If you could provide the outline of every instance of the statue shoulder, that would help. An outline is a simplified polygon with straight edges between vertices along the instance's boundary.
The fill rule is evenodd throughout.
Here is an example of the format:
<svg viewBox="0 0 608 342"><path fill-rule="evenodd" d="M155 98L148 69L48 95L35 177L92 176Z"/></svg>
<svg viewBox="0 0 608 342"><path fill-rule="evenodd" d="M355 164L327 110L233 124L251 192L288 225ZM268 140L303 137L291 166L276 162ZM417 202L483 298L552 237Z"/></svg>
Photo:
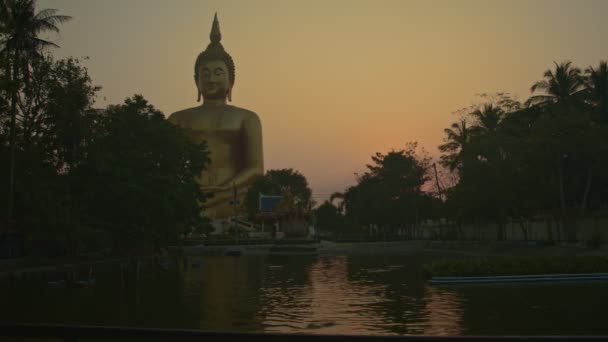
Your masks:
<svg viewBox="0 0 608 342"><path fill-rule="evenodd" d="M198 107L192 107L194 108L189 108L178 111L173 113L169 116L167 120L172 123L175 124L179 125L184 123L190 121L195 112L197 111Z"/></svg>
<svg viewBox="0 0 608 342"><path fill-rule="evenodd" d="M236 113L244 120L250 120L259 122L260 120L258 114L250 110L231 105L229 105L229 106L234 113Z"/></svg>

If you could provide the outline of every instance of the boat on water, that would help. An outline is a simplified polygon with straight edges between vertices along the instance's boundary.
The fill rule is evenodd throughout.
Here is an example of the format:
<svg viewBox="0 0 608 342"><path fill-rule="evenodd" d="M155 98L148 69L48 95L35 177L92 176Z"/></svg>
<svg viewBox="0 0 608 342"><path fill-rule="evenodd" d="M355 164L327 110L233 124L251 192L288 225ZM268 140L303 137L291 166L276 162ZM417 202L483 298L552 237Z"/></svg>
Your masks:
<svg viewBox="0 0 608 342"><path fill-rule="evenodd" d="M574 273L570 274L547 274L525 275L497 276L480 276L458 277L433 277L429 280L432 285L469 284L515 283L537 283L548 282L552 283L559 282L594 281L608 281L608 273Z"/></svg>

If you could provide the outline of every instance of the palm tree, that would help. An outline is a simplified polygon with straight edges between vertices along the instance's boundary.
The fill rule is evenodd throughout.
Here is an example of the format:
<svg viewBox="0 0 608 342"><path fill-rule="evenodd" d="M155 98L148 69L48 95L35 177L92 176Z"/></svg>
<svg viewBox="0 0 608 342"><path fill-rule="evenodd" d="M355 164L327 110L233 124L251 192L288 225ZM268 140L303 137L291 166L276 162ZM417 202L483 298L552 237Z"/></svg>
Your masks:
<svg viewBox="0 0 608 342"><path fill-rule="evenodd" d="M462 172L468 159L466 156L468 152L467 149L471 136L471 129L467 125L466 119L461 119L460 121L452 124L450 128L446 128L444 131L446 135L446 143L439 146L439 150L445 154L440 158L443 165L448 167L452 171L458 169Z"/></svg>
<svg viewBox="0 0 608 342"><path fill-rule="evenodd" d="M329 203L333 205L335 200L339 200L339 204L337 207L339 211L339 212L343 213L344 212L345 202L345 192L335 192L331 194L329 199Z"/></svg>
<svg viewBox="0 0 608 342"><path fill-rule="evenodd" d="M545 92L545 95L536 95L529 98L525 103L527 106L538 105L543 105L555 103L561 103L568 104L575 103L580 100L582 94L584 89L584 82L579 68L575 67L571 67L571 62L567 61L560 64L554 62L555 70L546 70L544 74L544 79L533 84L531 88L532 93L538 90Z"/></svg>
<svg viewBox="0 0 608 342"><path fill-rule="evenodd" d="M36 0L0 0L0 52L6 59L5 69L11 84L10 124L9 129L10 159L8 213L8 219L11 220L13 215L14 185L15 164L16 132L17 101L19 88L18 84L20 79L27 85L27 77L29 73L28 65L42 56L44 49L51 47L58 47L55 43L38 38L39 34L49 31L59 32L58 25L72 18L64 15L57 15L57 9L45 9L36 13Z"/></svg>
<svg viewBox="0 0 608 342"><path fill-rule="evenodd" d="M487 104L481 108L476 110L470 114L475 120L477 124L472 128L484 134L496 132L503 118L504 114L500 107L495 106L491 104Z"/></svg>
<svg viewBox="0 0 608 342"><path fill-rule="evenodd" d="M600 61L599 67L595 69L590 65L585 71L585 82L590 100L593 105L595 105L600 115L600 120L604 122L608 122L608 66L606 61Z"/></svg>
<svg viewBox="0 0 608 342"><path fill-rule="evenodd" d="M491 104L487 104L482 107L469 114L475 119L475 125L470 129L471 135L471 140L475 141L474 148L479 154L487 159L494 159L505 154L502 145L503 141L500 140L502 122L505 115L504 111L498 106Z"/></svg>

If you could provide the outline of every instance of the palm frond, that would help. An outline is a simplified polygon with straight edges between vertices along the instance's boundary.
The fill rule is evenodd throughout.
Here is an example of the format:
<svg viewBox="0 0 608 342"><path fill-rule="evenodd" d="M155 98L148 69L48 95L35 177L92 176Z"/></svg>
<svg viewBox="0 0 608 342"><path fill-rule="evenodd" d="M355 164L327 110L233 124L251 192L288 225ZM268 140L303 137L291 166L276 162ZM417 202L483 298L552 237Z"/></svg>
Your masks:
<svg viewBox="0 0 608 342"><path fill-rule="evenodd" d="M44 9L39 11L34 17L35 20L45 20L50 17L54 16L58 11L57 9L53 9L49 8L50 9Z"/></svg>
<svg viewBox="0 0 608 342"><path fill-rule="evenodd" d="M533 93L538 90L542 90L545 91L549 89L550 87L549 83L547 81L543 80L535 83L531 86L530 91Z"/></svg>
<svg viewBox="0 0 608 342"><path fill-rule="evenodd" d="M34 46L42 49L50 47L54 47L58 48L59 47L56 43L38 38L32 38L31 40L34 44L35 42Z"/></svg>
<svg viewBox="0 0 608 342"><path fill-rule="evenodd" d="M544 72L543 77L547 79L554 79L555 77L552 70L549 69Z"/></svg>
<svg viewBox="0 0 608 342"><path fill-rule="evenodd" d="M70 20L71 16L57 15L57 9L44 9L36 12L36 0L0 0L0 26L2 29L2 39L3 43L2 50L22 51L24 59L28 55L37 57L41 55L44 49L50 47L58 47L58 45L52 42L38 38L38 35L43 32L59 32L58 24Z"/></svg>
<svg viewBox="0 0 608 342"><path fill-rule="evenodd" d="M552 103L556 101L555 97L546 95L538 95L530 97L528 100L525 101L525 106L530 107L536 105L544 104L548 103Z"/></svg>
<svg viewBox="0 0 608 342"><path fill-rule="evenodd" d="M56 25L59 24L64 23L72 19L72 17L67 15L54 15L43 20Z"/></svg>
<svg viewBox="0 0 608 342"><path fill-rule="evenodd" d="M565 70L569 69L570 66L572 62L573 61L567 60L560 63L559 64L555 61L553 62L556 68L556 70Z"/></svg>
<svg viewBox="0 0 608 342"><path fill-rule="evenodd" d="M456 143L458 142L451 141L441 145L438 147L440 151L444 152L448 152L456 151L460 148L460 144Z"/></svg>

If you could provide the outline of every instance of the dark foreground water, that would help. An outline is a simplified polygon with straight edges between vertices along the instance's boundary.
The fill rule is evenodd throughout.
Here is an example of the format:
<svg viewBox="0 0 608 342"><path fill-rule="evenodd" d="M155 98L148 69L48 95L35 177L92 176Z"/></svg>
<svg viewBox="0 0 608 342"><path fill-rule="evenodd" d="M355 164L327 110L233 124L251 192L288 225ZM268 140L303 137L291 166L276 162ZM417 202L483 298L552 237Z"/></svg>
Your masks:
<svg viewBox="0 0 608 342"><path fill-rule="evenodd" d="M123 273L119 264L98 265L93 268L96 285L80 288L47 283L51 277L0 282L0 320L33 323L56 323L167 328L189 328L218 331L227 331L347 334L507 335L536 334L555 335L608 334L608 283L544 285L489 285L434 287L424 282L420 271L421 259L412 256L390 257L351 256L247 256L243 257L207 257L191 260L185 269L183 263L167 265L143 264L138 278L135 265L130 265ZM77 278L86 278L89 269L82 269L77 272Z"/></svg>

